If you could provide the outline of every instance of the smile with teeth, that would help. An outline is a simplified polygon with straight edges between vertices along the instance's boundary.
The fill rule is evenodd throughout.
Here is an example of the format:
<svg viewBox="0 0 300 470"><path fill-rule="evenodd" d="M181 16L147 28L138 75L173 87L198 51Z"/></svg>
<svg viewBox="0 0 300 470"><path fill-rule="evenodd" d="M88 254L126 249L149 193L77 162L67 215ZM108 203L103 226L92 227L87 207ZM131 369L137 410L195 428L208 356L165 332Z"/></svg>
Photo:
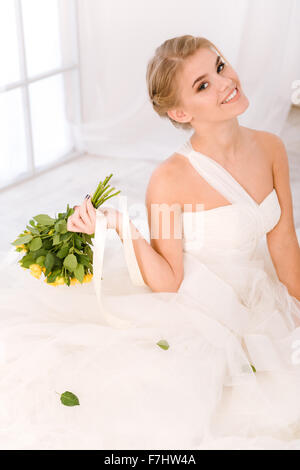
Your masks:
<svg viewBox="0 0 300 470"><path fill-rule="evenodd" d="M235 88L233 92L231 94L226 100L222 102L222 104L226 103L233 99L236 95L237 93L237 89Z"/></svg>

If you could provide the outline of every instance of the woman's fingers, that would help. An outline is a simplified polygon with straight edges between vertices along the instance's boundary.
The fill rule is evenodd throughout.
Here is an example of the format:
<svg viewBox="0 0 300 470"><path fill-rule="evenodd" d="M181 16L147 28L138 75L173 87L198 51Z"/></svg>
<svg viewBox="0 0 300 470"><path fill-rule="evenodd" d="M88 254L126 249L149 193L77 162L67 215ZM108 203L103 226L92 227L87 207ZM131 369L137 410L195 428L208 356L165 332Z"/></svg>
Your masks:
<svg viewBox="0 0 300 470"><path fill-rule="evenodd" d="M67 229L70 231L85 232L85 224L81 218L79 212L79 206L75 206L75 209L73 214L68 218Z"/></svg>
<svg viewBox="0 0 300 470"><path fill-rule="evenodd" d="M91 225L91 220L89 215L87 211L87 199L85 199L82 204L79 208L79 214L85 225L86 224L87 226Z"/></svg>
<svg viewBox="0 0 300 470"><path fill-rule="evenodd" d="M92 203L90 198L88 198L86 204L87 212L90 218L91 224L91 229L94 229L95 232L96 214L96 210Z"/></svg>
<svg viewBox="0 0 300 470"><path fill-rule="evenodd" d="M90 198L85 199L81 206L73 206L74 212L68 219L67 229L70 231L75 231L83 233L92 234L95 232L96 218L96 210L93 205Z"/></svg>
<svg viewBox="0 0 300 470"><path fill-rule="evenodd" d="M81 230L77 226L72 218L72 216L71 215L68 219L67 224L67 230L71 232L80 232Z"/></svg>

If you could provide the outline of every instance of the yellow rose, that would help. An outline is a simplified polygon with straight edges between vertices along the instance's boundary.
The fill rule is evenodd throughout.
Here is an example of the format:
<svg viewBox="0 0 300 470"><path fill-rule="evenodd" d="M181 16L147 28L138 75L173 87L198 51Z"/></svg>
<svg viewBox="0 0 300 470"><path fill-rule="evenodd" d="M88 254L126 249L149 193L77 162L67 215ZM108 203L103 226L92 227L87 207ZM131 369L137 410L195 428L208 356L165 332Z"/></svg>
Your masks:
<svg viewBox="0 0 300 470"><path fill-rule="evenodd" d="M75 278L71 278L70 281L70 285L74 285L78 283L79 281Z"/></svg>
<svg viewBox="0 0 300 470"><path fill-rule="evenodd" d="M57 285L61 285L65 284L64 278L62 276L58 276L55 281L54 284Z"/></svg>
<svg viewBox="0 0 300 470"><path fill-rule="evenodd" d="M22 245L17 245L16 248L22 248L24 249L20 251L20 253L24 252L27 253L27 250L24 244L20 244Z"/></svg>
<svg viewBox="0 0 300 470"><path fill-rule="evenodd" d="M46 269L45 267L40 268L42 269L43 273L45 273Z"/></svg>
<svg viewBox="0 0 300 470"><path fill-rule="evenodd" d="M57 277L54 282L48 283L47 282L47 278L43 281L45 282L49 285L56 286L65 284L64 278L61 276L57 276Z"/></svg>
<svg viewBox="0 0 300 470"><path fill-rule="evenodd" d="M90 273L88 274L87 274L84 276L83 283L90 282L91 282L93 276L94 275Z"/></svg>
<svg viewBox="0 0 300 470"><path fill-rule="evenodd" d="M33 264L28 268L30 268L30 272L35 278L39 279L41 275L42 269L41 271L41 267L37 264Z"/></svg>

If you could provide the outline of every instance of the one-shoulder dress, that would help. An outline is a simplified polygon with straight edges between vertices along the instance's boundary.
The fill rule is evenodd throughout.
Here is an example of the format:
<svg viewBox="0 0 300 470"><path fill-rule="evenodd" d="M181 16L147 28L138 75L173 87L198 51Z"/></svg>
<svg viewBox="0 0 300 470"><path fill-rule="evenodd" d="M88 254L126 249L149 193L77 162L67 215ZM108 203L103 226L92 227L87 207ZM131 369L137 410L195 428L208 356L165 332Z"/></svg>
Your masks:
<svg viewBox="0 0 300 470"><path fill-rule="evenodd" d="M209 210L182 213L184 278L177 292L153 292L143 280L130 237L117 247L104 242L107 231L104 214L98 211L94 243L94 276L92 284L53 287L35 279L19 267L14 256L1 265L0 278L0 449L300 449L300 303L277 277L266 243L266 234L275 227L282 214L275 187L261 203L256 202L231 174L213 159L193 149L189 139L178 149L206 181L228 200L228 205ZM69 390L79 398L80 406L68 407L61 403L60 394Z"/></svg>

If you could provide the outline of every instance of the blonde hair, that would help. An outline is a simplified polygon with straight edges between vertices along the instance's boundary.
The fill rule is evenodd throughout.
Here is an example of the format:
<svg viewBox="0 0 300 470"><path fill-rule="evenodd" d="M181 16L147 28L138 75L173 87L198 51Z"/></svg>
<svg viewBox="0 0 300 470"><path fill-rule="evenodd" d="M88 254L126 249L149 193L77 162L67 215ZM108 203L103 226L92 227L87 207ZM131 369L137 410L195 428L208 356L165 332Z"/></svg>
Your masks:
<svg viewBox="0 0 300 470"><path fill-rule="evenodd" d="M193 55L198 49L205 48L209 48L215 50L220 56L224 58L217 47L210 41L203 37L197 37L190 35L183 35L183 36L172 38L167 40L157 47L154 55L148 63L147 67L146 78L148 93L154 109L160 117L169 119L175 127L187 130L192 129L191 123L180 123L174 120L168 115L167 111L180 106L180 100L177 91L177 84L178 76L182 68L185 59Z"/></svg>

